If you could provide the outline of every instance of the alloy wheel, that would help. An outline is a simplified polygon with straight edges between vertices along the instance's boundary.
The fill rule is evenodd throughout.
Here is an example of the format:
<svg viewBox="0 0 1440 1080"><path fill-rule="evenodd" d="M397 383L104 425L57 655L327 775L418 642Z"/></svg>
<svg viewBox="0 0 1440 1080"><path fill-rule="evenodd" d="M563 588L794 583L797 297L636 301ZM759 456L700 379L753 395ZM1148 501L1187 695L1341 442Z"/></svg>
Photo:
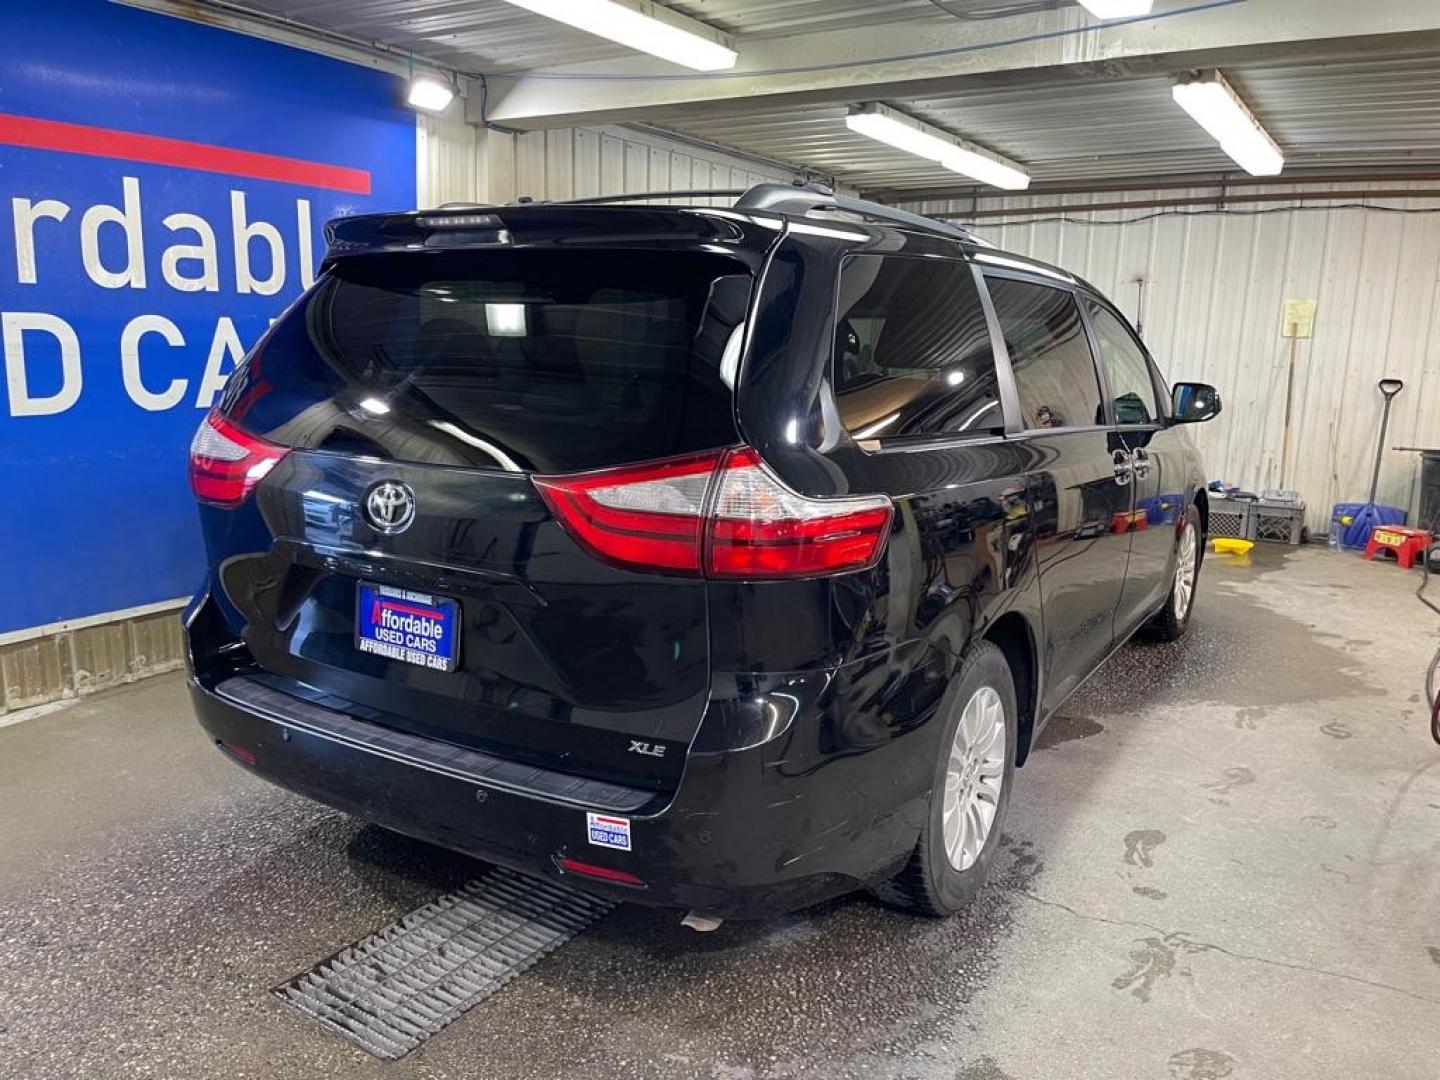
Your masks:
<svg viewBox="0 0 1440 1080"><path fill-rule="evenodd" d="M1179 542L1174 583L1172 591L1172 602L1174 615L1177 621L1182 622L1186 619L1193 597L1196 577L1198 548L1195 527L1187 520Z"/></svg>
<svg viewBox="0 0 1440 1080"><path fill-rule="evenodd" d="M949 754L943 795L942 818L944 844L948 860L956 870L968 870L979 858L997 818L1000 795L1005 773L1006 725L1003 703L995 689L983 685L972 696L964 707Z"/></svg>

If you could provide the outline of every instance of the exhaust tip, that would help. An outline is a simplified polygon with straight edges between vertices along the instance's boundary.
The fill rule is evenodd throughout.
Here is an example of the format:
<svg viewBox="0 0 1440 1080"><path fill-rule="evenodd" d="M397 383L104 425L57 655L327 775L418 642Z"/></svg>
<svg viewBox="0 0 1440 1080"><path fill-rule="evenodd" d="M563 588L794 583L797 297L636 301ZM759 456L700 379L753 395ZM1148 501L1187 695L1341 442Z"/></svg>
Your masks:
<svg viewBox="0 0 1440 1080"><path fill-rule="evenodd" d="M686 914L681 921L681 925L697 932L706 933L716 930L723 924L724 919L703 915L693 911Z"/></svg>

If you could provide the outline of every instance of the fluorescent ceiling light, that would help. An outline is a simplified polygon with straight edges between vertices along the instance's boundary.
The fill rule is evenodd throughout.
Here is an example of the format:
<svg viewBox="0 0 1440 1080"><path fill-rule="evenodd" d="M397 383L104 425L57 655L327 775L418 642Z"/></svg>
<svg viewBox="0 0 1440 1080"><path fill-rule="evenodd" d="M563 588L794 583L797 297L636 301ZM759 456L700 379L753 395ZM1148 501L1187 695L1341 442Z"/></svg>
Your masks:
<svg viewBox="0 0 1440 1080"><path fill-rule="evenodd" d="M431 76L417 76L410 81L407 99L409 105L414 108L431 112L442 112L454 98L454 90L451 85Z"/></svg>
<svg viewBox="0 0 1440 1080"><path fill-rule="evenodd" d="M1097 18L1104 19L1114 19L1149 15L1153 6L1153 0L1078 0L1081 6Z"/></svg>
<svg viewBox="0 0 1440 1080"><path fill-rule="evenodd" d="M1029 186L1030 176L1018 164L988 150L884 105L872 103L854 109L845 119L850 130L909 153L938 163L948 169L989 185L1010 190L1023 190Z"/></svg>
<svg viewBox="0 0 1440 1080"><path fill-rule="evenodd" d="M1172 96L1177 103L1220 144L1222 150L1251 175L1261 176L1280 174L1284 163L1283 153L1219 72L1209 70L1196 79L1176 83L1172 88Z"/></svg>
<svg viewBox="0 0 1440 1080"><path fill-rule="evenodd" d="M981 182L998 188L1010 190L1024 190L1030 185L1030 176L1015 165L1007 163L978 147L961 147L955 148L940 160L940 164L950 170L973 178Z"/></svg>
<svg viewBox="0 0 1440 1080"><path fill-rule="evenodd" d="M727 36L705 24L672 11L648 0L508 0L514 5L626 46L699 71L725 70L733 67L739 57Z"/></svg>

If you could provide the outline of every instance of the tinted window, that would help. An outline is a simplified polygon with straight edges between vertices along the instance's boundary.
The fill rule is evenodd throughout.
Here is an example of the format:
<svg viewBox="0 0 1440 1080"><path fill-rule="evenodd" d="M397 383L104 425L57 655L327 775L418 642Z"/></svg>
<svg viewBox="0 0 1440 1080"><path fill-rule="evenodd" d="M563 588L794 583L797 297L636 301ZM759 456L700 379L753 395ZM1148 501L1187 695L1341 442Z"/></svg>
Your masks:
<svg viewBox="0 0 1440 1080"><path fill-rule="evenodd" d="M559 471L588 469L706 449L733 442L733 351L727 367L726 346L745 314L752 278L724 256L686 253L513 250L368 256L340 262L278 325L226 389L227 411L251 431L284 444L432 463Z"/></svg>
<svg viewBox="0 0 1440 1080"><path fill-rule="evenodd" d="M963 262L902 257L865 255L848 259L842 269L835 350L834 385L841 416L848 429L859 438L975 433L1003 430L1004 424L988 327L970 267Z"/></svg>
<svg viewBox="0 0 1440 1080"><path fill-rule="evenodd" d="M1155 422L1159 418L1154 385L1143 349L1126 326L1109 310L1087 299L1087 303L1114 405L1116 422L1120 424L1146 424Z"/></svg>
<svg viewBox="0 0 1440 1080"><path fill-rule="evenodd" d="M1105 423L1093 357L1081 321L1080 312L1072 294L1065 291L1010 279L990 278L988 284L1013 366L1025 428L1041 428L1086 426Z"/></svg>

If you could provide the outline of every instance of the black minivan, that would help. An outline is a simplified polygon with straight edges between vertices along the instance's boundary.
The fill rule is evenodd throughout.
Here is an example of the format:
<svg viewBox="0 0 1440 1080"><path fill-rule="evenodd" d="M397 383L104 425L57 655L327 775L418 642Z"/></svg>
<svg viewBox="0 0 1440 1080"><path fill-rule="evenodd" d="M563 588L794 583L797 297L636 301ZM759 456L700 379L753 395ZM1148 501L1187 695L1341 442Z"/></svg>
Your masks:
<svg viewBox="0 0 1440 1080"><path fill-rule="evenodd" d="M1137 629L1168 640L1185 633L1200 567L1208 504L1202 466L1183 425L1218 413L1219 395L1203 383L1167 388L1137 336L1108 300L1068 272L995 249L959 227L812 188L761 185L727 209L606 202L467 207L334 220L320 280L272 326L235 372L190 448L210 570L185 615L193 702L218 748L264 778L402 833L606 896L720 917L771 914L859 888L933 916L953 912L976 893L993 861L1017 768L1056 707Z"/></svg>

